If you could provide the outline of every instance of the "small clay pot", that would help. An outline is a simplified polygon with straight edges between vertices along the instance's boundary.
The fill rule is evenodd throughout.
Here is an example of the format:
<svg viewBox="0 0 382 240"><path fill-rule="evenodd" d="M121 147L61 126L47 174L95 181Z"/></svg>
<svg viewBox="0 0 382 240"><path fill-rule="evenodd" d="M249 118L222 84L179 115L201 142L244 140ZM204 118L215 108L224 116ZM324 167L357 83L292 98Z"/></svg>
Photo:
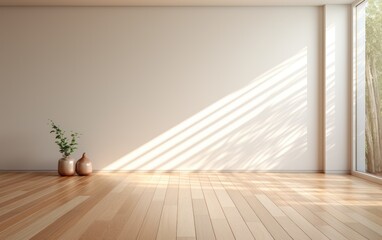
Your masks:
<svg viewBox="0 0 382 240"><path fill-rule="evenodd" d="M92 164L89 158L86 157L86 153L83 153L82 157L77 161L76 166L76 171L78 175L82 176L86 176L91 174L92 172Z"/></svg>
<svg viewBox="0 0 382 240"><path fill-rule="evenodd" d="M73 158L69 157L64 157L60 159L59 158L58 165L58 173L62 176L71 176L75 174L75 164L74 166L75 161Z"/></svg>

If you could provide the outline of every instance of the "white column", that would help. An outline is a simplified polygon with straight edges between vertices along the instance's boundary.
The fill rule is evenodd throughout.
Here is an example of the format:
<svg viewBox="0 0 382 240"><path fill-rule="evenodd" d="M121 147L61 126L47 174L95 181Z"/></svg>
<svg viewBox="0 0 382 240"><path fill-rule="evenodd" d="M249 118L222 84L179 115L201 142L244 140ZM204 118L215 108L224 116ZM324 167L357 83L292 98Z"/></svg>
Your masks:
<svg viewBox="0 0 382 240"><path fill-rule="evenodd" d="M325 34L324 41L324 56L325 62L324 66L325 90L325 118L324 171L327 173L348 173L350 170L350 160L351 156L350 151L350 128L351 124L350 111L351 102L350 95L351 84L350 51L350 28L351 24L350 17L351 9L349 5L326 5L324 8L324 18L325 22L324 27Z"/></svg>

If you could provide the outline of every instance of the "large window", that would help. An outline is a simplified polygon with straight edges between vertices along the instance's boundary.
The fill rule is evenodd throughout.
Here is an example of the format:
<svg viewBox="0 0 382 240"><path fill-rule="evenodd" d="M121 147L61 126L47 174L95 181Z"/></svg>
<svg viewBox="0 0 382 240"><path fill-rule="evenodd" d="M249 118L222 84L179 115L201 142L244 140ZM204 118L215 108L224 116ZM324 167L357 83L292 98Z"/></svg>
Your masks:
<svg viewBox="0 0 382 240"><path fill-rule="evenodd" d="M357 149L356 170L382 176L382 0L370 0L359 3L356 8L356 65L357 91Z"/></svg>

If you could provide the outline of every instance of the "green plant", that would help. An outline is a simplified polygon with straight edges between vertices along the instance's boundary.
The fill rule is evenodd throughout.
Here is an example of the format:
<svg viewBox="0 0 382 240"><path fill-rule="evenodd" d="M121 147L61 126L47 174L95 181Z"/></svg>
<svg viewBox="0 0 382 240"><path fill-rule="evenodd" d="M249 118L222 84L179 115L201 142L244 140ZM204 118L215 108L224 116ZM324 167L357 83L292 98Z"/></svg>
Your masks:
<svg viewBox="0 0 382 240"><path fill-rule="evenodd" d="M69 138L68 138L63 130L51 120L50 119L50 124L52 128L53 129L49 132L55 134L55 142L59 147L60 151L63 155L63 157L67 157L71 155L77 148L78 144L77 140L78 140L80 134L75 132L71 132Z"/></svg>

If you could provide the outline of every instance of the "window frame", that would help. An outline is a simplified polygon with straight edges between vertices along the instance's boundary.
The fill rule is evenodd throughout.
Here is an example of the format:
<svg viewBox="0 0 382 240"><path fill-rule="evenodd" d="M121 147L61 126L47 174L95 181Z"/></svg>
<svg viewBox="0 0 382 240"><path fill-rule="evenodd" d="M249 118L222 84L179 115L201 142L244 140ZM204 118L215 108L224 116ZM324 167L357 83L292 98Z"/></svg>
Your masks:
<svg viewBox="0 0 382 240"><path fill-rule="evenodd" d="M352 108L351 106L352 128L351 137L352 141L351 146L351 174L358 177L377 183L382 184L382 178L376 176L365 172L357 171L357 146L358 148L357 139L357 102L358 90L357 65L357 7L364 2L367 2L367 0L357 0L352 3L351 8L352 6L351 23L351 47L352 45L351 58L351 93L352 98L351 100Z"/></svg>

